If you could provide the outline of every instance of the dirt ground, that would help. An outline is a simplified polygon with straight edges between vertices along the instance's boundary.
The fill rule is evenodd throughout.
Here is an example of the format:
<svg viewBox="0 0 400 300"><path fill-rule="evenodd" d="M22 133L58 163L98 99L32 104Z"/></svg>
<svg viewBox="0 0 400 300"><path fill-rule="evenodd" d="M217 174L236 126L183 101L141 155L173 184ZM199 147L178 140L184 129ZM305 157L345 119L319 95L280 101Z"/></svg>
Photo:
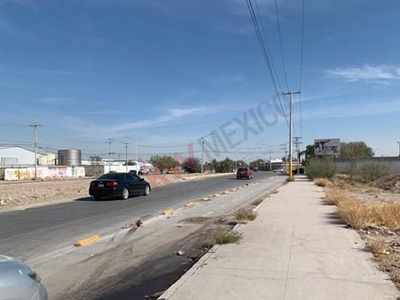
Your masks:
<svg viewBox="0 0 400 300"><path fill-rule="evenodd" d="M400 229L395 229L391 230L384 226L367 226L369 227L357 230L360 235L366 244L366 249L372 252L381 270L388 273L388 274L400 291ZM370 183L353 182L346 175L338 177L331 181L327 188L338 188L350 197L369 204L377 204L391 202L400 202L400 175L394 175L386 176Z"/></svg>
<svg viewBox="0 0 400 300"><path fill-rule="evenodd" d="M83 178L81 179L58 180L46 181L36 181L10 182L2 181L0 184L0 210L11 209L17 207L28 207L34 205L46 203L68 201L83 197L89 197L88 190L90 182L94 178ZM196 180L208 177L224 176L228 174L170 174L166 175L149 175L144 178L150 183L153 188L187 180Z"/></svg>

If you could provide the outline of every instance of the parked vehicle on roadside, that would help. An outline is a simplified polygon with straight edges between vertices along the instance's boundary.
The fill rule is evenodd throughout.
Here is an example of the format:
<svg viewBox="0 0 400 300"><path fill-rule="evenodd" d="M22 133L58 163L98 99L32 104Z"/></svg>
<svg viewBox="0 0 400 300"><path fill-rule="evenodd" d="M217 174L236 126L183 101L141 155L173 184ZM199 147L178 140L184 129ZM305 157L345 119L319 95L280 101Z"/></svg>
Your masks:
<svg viewBox="0 0 400 300"><path fill-rule="evenodd" d="M0 255L0 300L48 300L47 292L41 281L41 279L38 274L27 265L20 261L7 256Z"/></svg>
<svg viewBox="0 0 400 300"><path fill-rule="evenodd" d="M254 167L253 170L253 172L258 172L259 171L258 167Z"/></svg>
<svg viewBox="0 0 400 300"><path fill-rule="evenodd" d="M248 179L252 179L253 177L253 171L248 167L242 167L238 168L236 177L238 178L236 179L244 179L242 178Z"/></svg>
<svg viewBox="0 0 400 300"><path fill-rule="evenodd" d="M149 195L151 191L151 186L147 181L131 172L129 173L111 173L105 174L90 183L89 194L95 198L96 200L100 200L104 198L113 198L117 197L125 200L134 195Z"/></svg>

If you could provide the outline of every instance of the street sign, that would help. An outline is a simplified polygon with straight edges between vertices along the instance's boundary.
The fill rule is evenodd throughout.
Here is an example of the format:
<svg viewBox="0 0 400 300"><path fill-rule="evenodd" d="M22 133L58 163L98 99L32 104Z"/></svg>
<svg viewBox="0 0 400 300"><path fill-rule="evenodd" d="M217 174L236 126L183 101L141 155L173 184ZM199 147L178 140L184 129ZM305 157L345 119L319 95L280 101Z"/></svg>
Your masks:
<svg viewBox="0 0 400 300"><path fill-rule="evenodd" d="M314 154L318 156L332 155L336 156L340 155L340 139L315 139L314 142Z"/></svg>

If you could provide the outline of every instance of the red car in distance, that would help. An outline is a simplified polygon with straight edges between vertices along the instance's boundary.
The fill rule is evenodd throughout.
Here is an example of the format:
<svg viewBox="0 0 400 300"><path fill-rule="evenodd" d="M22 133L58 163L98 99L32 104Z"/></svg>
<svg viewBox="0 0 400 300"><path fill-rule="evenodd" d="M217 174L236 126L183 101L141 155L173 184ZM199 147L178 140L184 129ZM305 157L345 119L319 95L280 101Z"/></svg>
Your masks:
<svg viewBox="0 0 400 300"><path fill-rule="evenodd" d="M248 179L248 180L253 178L253 171L248 167L239 167L237 171L237 179L244 179L242 178Z"/></svg>

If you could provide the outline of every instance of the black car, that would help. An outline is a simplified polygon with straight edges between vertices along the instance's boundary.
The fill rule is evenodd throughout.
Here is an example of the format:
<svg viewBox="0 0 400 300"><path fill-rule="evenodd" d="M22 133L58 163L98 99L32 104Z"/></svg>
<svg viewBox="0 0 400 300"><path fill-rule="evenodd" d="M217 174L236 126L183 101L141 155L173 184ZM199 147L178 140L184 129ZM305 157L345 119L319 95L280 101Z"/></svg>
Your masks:
<svg viewBox="0 0 400 300"><path fill-rule="evenodd" d="M149 195L151 191L151 187L149 183L142 178L134 174L130 173L109 173L103 175L90 183L89 194L97 200L101 200L103 198L119 197L125 200L134 195Z"/></svg>

